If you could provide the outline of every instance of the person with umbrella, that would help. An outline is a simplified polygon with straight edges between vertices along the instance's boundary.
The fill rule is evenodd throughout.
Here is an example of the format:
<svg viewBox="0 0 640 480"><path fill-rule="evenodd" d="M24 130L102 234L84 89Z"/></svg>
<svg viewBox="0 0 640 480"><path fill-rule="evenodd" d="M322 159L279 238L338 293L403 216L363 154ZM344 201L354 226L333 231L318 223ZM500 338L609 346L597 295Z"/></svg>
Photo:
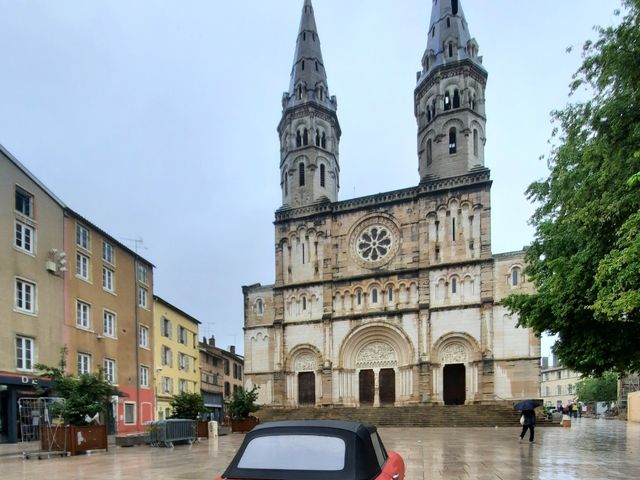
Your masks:
<svg viewBox="0 0 640 480"><path fill-rule="evenodd" d="M534 443L534 433L536 422L535 408L536 408L542 405L542 401L536 400L524 400L514 405L514 409L518 410L522 412L521 421L522 427L522 431L518 438L522 441L528 429L529 431L529 443Z"/></svg>

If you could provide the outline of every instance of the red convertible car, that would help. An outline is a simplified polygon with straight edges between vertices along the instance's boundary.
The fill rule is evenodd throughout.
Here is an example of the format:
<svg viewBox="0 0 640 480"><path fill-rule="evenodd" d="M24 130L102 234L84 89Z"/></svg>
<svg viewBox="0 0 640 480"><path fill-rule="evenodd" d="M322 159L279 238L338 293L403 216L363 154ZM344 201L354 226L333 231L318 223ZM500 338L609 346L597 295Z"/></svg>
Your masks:
<svg viewBox="0 0 640 480"><path fill-rule="evenodd" d="M258 425L247 435L226 471L216 480L404 480L405 468L403 460L398 453L386 451L375 427L358 423L342 421L282 421Z"/></svg>

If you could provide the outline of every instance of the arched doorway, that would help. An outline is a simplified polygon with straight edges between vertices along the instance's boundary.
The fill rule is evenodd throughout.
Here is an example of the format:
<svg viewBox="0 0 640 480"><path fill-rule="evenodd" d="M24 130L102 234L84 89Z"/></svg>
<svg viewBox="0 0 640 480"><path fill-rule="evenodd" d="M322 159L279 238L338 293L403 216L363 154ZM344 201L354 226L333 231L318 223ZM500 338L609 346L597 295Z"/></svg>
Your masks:
<svg viewBox="0 0 640 480"><path fill-rule="evenodd" d="M316 394L315 393L315 372L299 372L298 375L298 405L304 406L315 405Z"/></svg>
<svg viewBox="0 0 640 480"><path fill-rule="evenodd" d="M370 406L374 404L375 392L375 375L374 370L368 369L366 370L361 370L359 373L359 399L360 405L365 406Z"/></svg>
<svg viewBox="0 0 640 480"><path fill-rule="evenodd" d="M443 373L443 398L445 405L463 405L466 399L465 370L466 370L464 364L449 364L444 366Z"/></svg>

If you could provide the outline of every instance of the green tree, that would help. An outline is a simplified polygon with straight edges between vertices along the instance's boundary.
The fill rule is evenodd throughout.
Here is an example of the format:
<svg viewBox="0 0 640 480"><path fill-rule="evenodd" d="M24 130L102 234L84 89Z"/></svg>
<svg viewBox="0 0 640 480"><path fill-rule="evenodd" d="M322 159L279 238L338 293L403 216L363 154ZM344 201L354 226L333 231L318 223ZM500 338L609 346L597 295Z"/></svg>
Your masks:
<svg viewBox="0 0 640 480"><path fill-rule="evenodd" d="M202 397L199 393L193 393L183 392L175 395L170 403L172 410L171 418L190 419L197 420L202 413L206 412Z"/></svg>
<svg viewBox="0 0 640 480"><path fill-rule="evenodd" d="M624 14L619 25L597 29L598 39L594 42L586 42L583 48L583 62L571 85L571 94L586 88L591 98L587 101L573 103L551 115L557 126L552 136L554 145L547 159L550 171L548 178L532 183L527 190L528 198L538 204L531 221L535 229L535 239L526 252L527 273L536 286L535 296L511 295L503 303L519 316L520 325L530 327L538 334L545 332L559 335L554 351L566 367L587 375L600 375L609 370L617 372L640 371L640 350L636 347L640 334L640 193L638 175L640 168L640 0L623 0Z"/></svg>
<svg viewBox="0 0 640 480"><path fill-rule="evenodd" d="M229 402L228 407L229 415L234 419L244 419L250 416L251 413L255 412L260 409L255 403L258 396L258 387L255 386L249 391L240 388L234 392L230 402Z"/></svg>
<svg viewBox="0 0 640 480"><path fill-rule="evenodd" d="M576 391L578 399L579 400L586 403L599 401L606 402L616 401L617 397L617 375L613 372L608 372L599 377L589 377L578 382Z"/></svg>
<svg viewBox="0 0 640 480"><path fill-rule="evenodd" d="M51 415L63 417L67 424L78 426L87 425L86 416L93 418L97 413L104 415L112 397L118 393L117 389L106 380L102 371L96 373L76 375L65 373L66 359L66 347L61 352L61 359L58 367L52 367L42 364L37 364L36 368L42 372L41 377L51 381L53 390L56 396L63 398L65 402L57 404L52 408Z"/></svg>

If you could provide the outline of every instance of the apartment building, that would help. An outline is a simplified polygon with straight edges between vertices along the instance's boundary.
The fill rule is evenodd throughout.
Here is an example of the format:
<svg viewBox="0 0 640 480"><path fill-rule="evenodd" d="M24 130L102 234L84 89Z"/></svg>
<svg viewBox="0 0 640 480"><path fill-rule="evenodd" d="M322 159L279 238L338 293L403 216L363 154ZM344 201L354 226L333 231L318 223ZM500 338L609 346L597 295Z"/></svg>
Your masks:
<svg viewBox="0 0 640 480"><path fill-rule="evenodd" d="M224 363L225 359L222 354L220 349L215 346L215 339L212 335L208 340L205 336L200 343L200 363L201 393L204 404L211 412L210 419L221 422L224 417Z"/></svg>
<svg viewBox="0 0 640 480"><path fill-rule="evenodd" d="M577 394L576 387L581 378L580 374L569 369L559 364L555 357L550 365L548 357L543 357L541 369L541 394L545 405L554 407L560 404L565 405L568 403L576 400Z"/></svg>
<svg viewBox="0 0 640 480"><path fill-rule="evenodd" d="M63 251L63 226L64 204L0 144L0 231L4 232L0 239L0 443L15 442L19 439L18 416L18 399L36 396L35 385L44 383L36 376L35 367L37 363L56 365L59 361L60 349L63 344L61 327L64 318L63 285L66 260Z"/></svg>
<svg viewBox="0 0 640 480"><path fill-rule="evenodd" d="M156 370L155 381L156 407L156 419L165 419L171 415L171 408L170 404L175 394L184 392L197 393L201 392L199 361L200 361L198 327L201 322L158 296L153 296L154 302L153 306L155 337L154 350Z"/></svg>
<svg viewBox="0 0 640 480"><path fill-rule="evenodd" d="M229 350L219 349L220 353L223 359L223 379L224 397L226 401L234 392L243 387L244 371L244 357L236 353L236 349L233 345L229 346Z"/></svg>
<svg viewBox="0 0 640 480"><path fill-rule="evenodd" d="M73 210L66 208L64 218L65 244L70 270L65 277L65 306L64 343L67 347L67 371L80 374L103 370L105 377L118 388L120 395L112 398L111 418L107 419L111 432L126 433L143 431L145 422L153 420L154 405L153 382L153 316L152 311L153 265L122 244Z"/></svg>

